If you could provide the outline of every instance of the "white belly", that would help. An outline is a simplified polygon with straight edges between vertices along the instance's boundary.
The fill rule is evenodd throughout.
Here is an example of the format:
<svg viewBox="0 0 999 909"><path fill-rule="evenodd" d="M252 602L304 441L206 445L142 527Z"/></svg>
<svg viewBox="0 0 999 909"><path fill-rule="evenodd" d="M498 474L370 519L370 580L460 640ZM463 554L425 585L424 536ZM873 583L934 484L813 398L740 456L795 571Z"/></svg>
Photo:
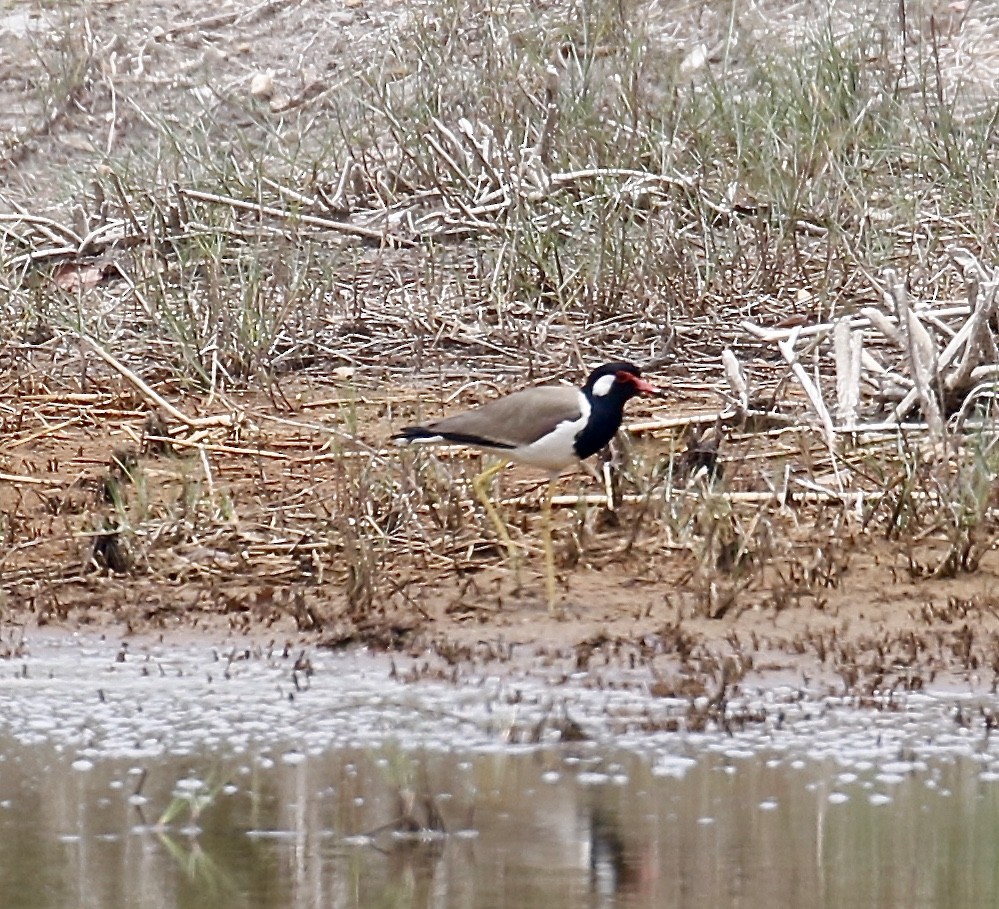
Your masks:
<svg viewBox="0 0 999 909"><path fill-rule="evenodd" d="M552 474L557 474L579 462L574 447L576 437L586 424L586 414L576 420L560 423L554 430L538 441L505 452L510 459L518 463L544 470Z"/></svg>

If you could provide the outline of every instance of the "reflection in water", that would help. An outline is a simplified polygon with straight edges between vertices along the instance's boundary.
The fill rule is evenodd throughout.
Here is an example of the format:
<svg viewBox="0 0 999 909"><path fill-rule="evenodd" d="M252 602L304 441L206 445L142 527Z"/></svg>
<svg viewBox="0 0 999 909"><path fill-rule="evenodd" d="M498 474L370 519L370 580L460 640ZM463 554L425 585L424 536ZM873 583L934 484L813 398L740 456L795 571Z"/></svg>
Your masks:
<svg viewBox="0 0 999 909"><path fill-rule="evenodd" d="M62 907L216 909L220 907L525 907L812 906L957 907L998 904L999 881L995 871L994 829L999 816L999 788L971 757L889 767L872 763L846 768L835 760L800 762L778 754L708 752L675 776L657 775L643 756L588 749L489 753L330 751L313 755L247 754L240 758L164 757L137 762L104 759L89 767L52 747L0 741L0 889L6 909Z"/></svg>
<svg viewBox="0 0 999 909"><path fill-rule="evenodd" d="M526 674L406 686L386 661L359 654L313 654L314 676L303 690L287 649L136 643L125 653L113 640L63 638L33 640L30 653L0 664L0 909L288 909L393 907L559 909L563 907L940 907L999 906L994 838L999 812L999 739L968 719L978 700L968 695L892 693L881 711L860 709L834 696L803 697L794 686L743 693L744 704L765 721L731 732L664 733L690 705L676 699L649 696L637 678L604 687L563 667L535 666ZM515 745L518 730L545 729L555 707L592 740L538 748Z"/></svg>
<svg viewBox="0 0 999 909"><path fill-rule="evenodd" d="M617 895L633 896L637 904L642 903L639 898L650 894L658 876L657 854L652 841L639 844L633 849L628 848L625 829L626 820L613 815L597 807L593 807L589 818L590 834L590 887L599 899L598 905L614 905L613 897Z"/></svg>

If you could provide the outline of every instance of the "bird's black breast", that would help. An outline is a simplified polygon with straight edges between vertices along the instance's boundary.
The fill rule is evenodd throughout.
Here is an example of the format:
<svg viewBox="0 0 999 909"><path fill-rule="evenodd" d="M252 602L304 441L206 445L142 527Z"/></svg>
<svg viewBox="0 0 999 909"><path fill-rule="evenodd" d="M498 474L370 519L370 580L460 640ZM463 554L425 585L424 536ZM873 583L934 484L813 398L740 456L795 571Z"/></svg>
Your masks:
<svg viewBox="0 0 999 909"><path fill-rule="evenodd" d="M594 398L591 403L592 409L588 422L576 437L574 444L575 452L580 461L597 453L609 443L620 427L623 417L623 407L613 401Z"/></svg>

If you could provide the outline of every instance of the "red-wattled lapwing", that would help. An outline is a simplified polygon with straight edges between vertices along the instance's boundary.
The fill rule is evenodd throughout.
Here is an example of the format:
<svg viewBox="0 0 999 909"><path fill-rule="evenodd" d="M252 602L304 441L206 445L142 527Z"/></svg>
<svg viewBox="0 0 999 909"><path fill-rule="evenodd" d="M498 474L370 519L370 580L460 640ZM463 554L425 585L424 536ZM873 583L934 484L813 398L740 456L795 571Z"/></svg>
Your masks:
<svg viewBox="0 0 999 909"><path fill-rule="evenodd" d="M472 410L450 416L424 426L406 427L392 437L398 444L421 443L438 443L469 446L498 455L502 459L473 479L473 487L515 564L517 560L516 547L490 499L487 483L508 463L513 462L545 470L550 474L543 507L544 545L549 606L553 609L556 595L554 561L551 537L551 502L555 479L566 469L597 453L609 443L620 427L626 402L635 396L663 394L658 388L641 377L640 369L627 361L604 364L592 372L581 389L565 386L543 386L525 389L486 403Z"/></svg>

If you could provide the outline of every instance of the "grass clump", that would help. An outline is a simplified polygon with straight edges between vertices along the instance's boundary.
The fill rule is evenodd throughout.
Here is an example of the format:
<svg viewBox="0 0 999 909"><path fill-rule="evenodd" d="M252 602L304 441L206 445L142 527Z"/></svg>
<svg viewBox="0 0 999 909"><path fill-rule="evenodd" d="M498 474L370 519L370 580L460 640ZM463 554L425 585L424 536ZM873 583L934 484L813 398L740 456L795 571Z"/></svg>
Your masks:
<svg viewBox="0 0 999 909"><path fill-rule="evenodd" d="M963 278L944 255L957 242L984 263L994 261L995 125L999 100L979 71L958 68L964 26L902 5L891 19L880 4L836 6L809 20L785 4L590 2L529 6L504 0L430 0L396 12L384 29L343 22L343 44L324 21L296 59L283 49L266 69L226 58L215 67L191 61L184 22L145 35L147 23L102 21L98 10L60 17L32 58L54 119L42 117L2 159L52 174L39 150L47 133L73 134L78 156L49 184L44 211L30 211L24 190L0 189L0 358L12 375L2 420L25 449L85 406L119 414L116 432L124 435L157 393L188 408L166 429L178 446L201 446L196 479L144 474L143 513L115 498L115 523L79 526L181 541L224 583L265 550L270 582L308 587L307 613L318 617L317 579L333 575L352 618L406 599L407 570L467 570L483 539L449 463L403 463L378 452L390 429L421 408L402 386L438 387L440 411L535 380L574 376L596 361L656 359L670 345L676 403L717 407L722 349L734 351L778 411L805 413L782 361L747 335L740 322L810 324L859 311L883 295L875 275L891 265L918 307L959 297ZM731 471L693 491L674 479L664 431L656 430L646 477L624 485L638 516L624 551L662 540L693 553L706 585L719 572L736 593L759 584L788 530L769 504L733 505L739 495L795 490L801 478L868 494L874 476L886 492L868 516L894 542L930 532L945 540L944 573L973 568L992 539L989 488L995 469L989 433L932 458L911 447L878 448L861 470L853 453L787 440L769 426L758 445L772 445L784 478L754 449L744 470ZM275 8L266 28L251 20L212 26L222 40L295 36L305 13ZM188 76L184 92L135 75L163 60ZM829 349L820 340L802 354L803 370L821 386ZM82 335L110 353L131 375L96 361ZM78 458L105 465L109 454L90 439ZM248 473L234 482L218 471L238 455ZM730 608L724 590L707 605L713 615ZM578 539L598 522L577 511ZM6 468L41 471L42 457ZM16 527L20 500L1 509ZM15 405L34 393L32 419Z"/></svg>

